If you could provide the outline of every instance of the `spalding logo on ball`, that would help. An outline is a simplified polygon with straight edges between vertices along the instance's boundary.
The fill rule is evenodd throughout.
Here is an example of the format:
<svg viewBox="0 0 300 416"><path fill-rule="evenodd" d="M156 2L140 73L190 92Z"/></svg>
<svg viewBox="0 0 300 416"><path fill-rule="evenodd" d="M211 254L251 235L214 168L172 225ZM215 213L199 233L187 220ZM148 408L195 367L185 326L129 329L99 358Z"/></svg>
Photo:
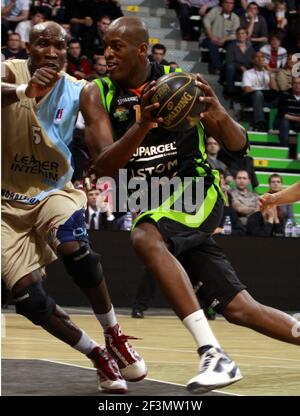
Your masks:
<svg viewBox="0 0 300 416"><path fill-rule="evenodd" d="M167 130L180 131L188 130L195 126L200 120L199 114L204 111L204 104L199 101L199 96L204 96L204 92L200 88L195 85L196 77L194 74L183 72L178 72L165 75L159 78L156 84L157 90L151 99L152 103L159 102L160 106L155 113L155 117L162 117L164 121L160 125Z"/></svg>

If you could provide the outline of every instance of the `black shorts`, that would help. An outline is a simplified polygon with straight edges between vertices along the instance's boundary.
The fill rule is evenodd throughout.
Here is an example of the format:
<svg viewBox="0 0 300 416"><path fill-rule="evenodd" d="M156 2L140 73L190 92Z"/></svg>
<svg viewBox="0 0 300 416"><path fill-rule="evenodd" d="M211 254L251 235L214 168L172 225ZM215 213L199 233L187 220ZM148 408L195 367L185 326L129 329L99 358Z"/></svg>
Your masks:
<svg viewBox="0 0 300 416"><path fill-rule="evenodd" d="M178 259L187 272L195 291L197 297L202 307L211 307L219 313L223 313L224 309L233 298L241 291L247 287L241 283L228 259L221 249L216 243L212 237L209 237L201 244L188 250L180 255Z"/></svg>
<svg viewBox="0 0 300 416"><path fill-rule="evenodd" d="M207 215L203 215L197 227L193 227L189 226L189 222L176 221L176 216L172 217L168 212L164 215L153 215L153 211L148 213L144 213L136 222L136 226L143 222L149 222L154 224L159 230L173 255L179 260L187 272L191 281L201 306L206 307L213 307L217 312L222 313L227 304L241 291L246 288L239 280L232 266L223 252L220 247L216 244L211 235L220 222L223 212L223 202L216 190L212 187L210 194L207 194L204 203L207 207L205 211Z"/></svg>

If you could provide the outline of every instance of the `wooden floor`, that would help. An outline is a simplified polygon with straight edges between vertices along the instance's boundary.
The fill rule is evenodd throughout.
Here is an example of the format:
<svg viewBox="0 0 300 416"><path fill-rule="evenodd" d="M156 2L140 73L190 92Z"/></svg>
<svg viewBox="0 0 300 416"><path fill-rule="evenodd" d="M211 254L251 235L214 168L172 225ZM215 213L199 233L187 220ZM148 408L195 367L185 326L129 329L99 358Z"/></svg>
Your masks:
<svg viewBox="0 0 300 416"><path fill-rule="evenodd" d="M221 391L242 395L273 395L300 396L300 348L271 339L247 329L228 324L221 318L211 322L211 326L223 347L239 365L244 377L242 381L226 388ZM131 342L144 358L148 366L149 371L148 378L183 384L196 374L198 362L194 341L176 317L147 317L143 320L133 319L127 316L118 315L119 321L125 333L143 339ZM13 313L2 315L2 358L38 358L89 367L90 363L84 356L51 336L39 327L32 324L24 318ZM73 314L71 318L93 338L103 344L103 335L95 318L91 315Z"/></svg>

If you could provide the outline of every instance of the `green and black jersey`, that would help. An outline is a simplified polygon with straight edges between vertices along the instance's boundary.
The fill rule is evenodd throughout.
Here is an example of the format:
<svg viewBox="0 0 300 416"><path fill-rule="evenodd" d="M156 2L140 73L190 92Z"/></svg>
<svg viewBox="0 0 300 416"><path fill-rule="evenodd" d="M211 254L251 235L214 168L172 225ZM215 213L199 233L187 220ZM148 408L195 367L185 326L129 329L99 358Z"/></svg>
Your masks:
<svg viewBox="0 0 300 416"><path fill-rule="evenodd" d="M206 208L211 207L205 212L208 216L219 196L224 197L219 185L219 172L210 168L205 151L205 131L203 126L200 122L196 127L186 132L177 131L172 132L160 127L151 130L146 136L144 140L136 150L126 167L129 179L139 177L149 180L153 177L166 177L171 178L177 175L181 178L190 177L204 177ZM99 86L104 106L109 115L116 140L124 135L129 128L138 119L140 112L140 90L124 90L114 83L107 77L93 81ZM151 74L147 82L157 79L161 76L172 71L170 67L151 63ZM177 213L170 210L170 212L157 214L157 219L166 216L184 224L185 219ZM195 227L200 226L201 220L193 222ZM139 216L141 218L150 213Z"/></svg>

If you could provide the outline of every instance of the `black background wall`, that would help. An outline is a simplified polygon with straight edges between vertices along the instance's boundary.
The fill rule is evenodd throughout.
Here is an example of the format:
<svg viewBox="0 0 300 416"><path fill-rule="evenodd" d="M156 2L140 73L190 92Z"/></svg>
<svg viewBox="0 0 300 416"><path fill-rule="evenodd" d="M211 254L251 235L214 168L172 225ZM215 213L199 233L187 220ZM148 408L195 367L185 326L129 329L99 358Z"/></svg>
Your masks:
<svg viewBox="0 0 300 416"><path fill-rule="evenodd" d="M247 237L217 236L216 241L220 244L235 268L242 282L247 285L249 291L258 301L283 310L300 311L300 239L290 238L263 238ZM116 307L131 307L138 285L143 273L143 266L132 249L128 232L104 232L90 231L90 237L94 250L102 255L102 262L107 282L113 302ZM57 261L48 267L48 277L44 286L59 304L66 306L85 306L89 305L80 291L65 272L61 261ZM152 307L169 307L158 288L155 297L151 303Z"/></svg>

